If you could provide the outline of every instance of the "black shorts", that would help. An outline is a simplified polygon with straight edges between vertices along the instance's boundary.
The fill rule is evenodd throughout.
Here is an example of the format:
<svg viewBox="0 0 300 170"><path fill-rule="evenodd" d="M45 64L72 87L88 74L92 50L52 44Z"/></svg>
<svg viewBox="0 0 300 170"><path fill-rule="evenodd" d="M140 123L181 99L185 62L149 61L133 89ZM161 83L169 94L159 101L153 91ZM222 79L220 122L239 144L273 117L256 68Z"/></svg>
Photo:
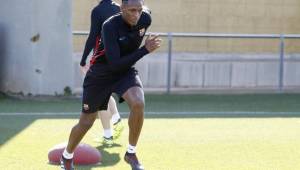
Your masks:
<svg viewBox="0 0 300 170"><path fill-rule="evenodd" d="M118 96L120 100L120 102L124 101L122 98L122 96L129 88L137 86L142 88L142 84L140 79L138 75L138 71L133 68L131 68L127 73L121 76L96 76L92 73L90 72L89 71L84 80L83 90L82 107L82 112L85 113L93 113L102 110L107 110L109 99L112 93L116 93Z"/></svg>

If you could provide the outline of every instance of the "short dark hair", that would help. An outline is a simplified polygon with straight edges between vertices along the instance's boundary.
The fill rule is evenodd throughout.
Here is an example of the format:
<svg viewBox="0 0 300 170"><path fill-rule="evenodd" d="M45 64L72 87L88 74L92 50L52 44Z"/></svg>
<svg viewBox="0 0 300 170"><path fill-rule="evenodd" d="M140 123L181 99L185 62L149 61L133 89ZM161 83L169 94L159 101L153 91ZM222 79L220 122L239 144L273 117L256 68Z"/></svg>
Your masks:
<svg viewBox="0 0 300 170"><path fill-rule="evenodd" d="M129 3L127 2L131 0L121 0L123 1L121 2L126 4ZM145 0L141 0L139 1L143 1Z"/></svg>

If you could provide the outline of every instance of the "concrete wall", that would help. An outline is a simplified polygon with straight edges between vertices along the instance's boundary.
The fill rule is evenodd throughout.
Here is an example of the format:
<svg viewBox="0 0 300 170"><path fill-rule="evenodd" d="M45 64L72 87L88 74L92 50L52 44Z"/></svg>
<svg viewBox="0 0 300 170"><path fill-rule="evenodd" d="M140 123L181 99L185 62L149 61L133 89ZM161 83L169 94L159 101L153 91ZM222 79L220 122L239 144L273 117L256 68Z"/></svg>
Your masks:
<svg viewBox="0 0 300 170"><path fill-rule="evenodd" d="M0 49L1 64L0 75L0 91L9 92L17 93L21 92L25 94L50 94L63 93L64 87L68 86L73 87L72 50L71 17L71 0L5 0L5 2L1 1L0 10L0 36L1 40Z"/></svg>
<svg viewBox="0 0 300 170"><path fill-rule="evenodd" d="M221 89L277 89L279 80L279 72L278 55L279 39L218 39L196 38L173 38L173 51L174 55L172 69L172 87L176 88ZM300 26L300 0L243 0L239 1L235 0L174 0L170 1L166 0L154 1L146 0L145 3L152 11L153 22L149 31L156 32L189 32L212 33L238 33L261 34L299 34ZM146 88L163 88L166 86L167 64L167 40L163 38L164 42L158 53L152 55L145 58L137 64L142 80ZM98 4L98 0L76 0L73 4L73 30L89 30L91 9ZM284 73L284 84L285 88L300 88L299 67L299 56L296 56L296 60L289 60L285 62ZM295 57L295 53L300 53L300 40L285 40L285 51L287 59ZM86 36L74 36L73 40L75 56L75 66L77 65L86 41ZM80 80L75 84L81 84L82 79L78 78L78 75L74 75L75 78ZM81 86L76 86L78 90Z"/></svg>
<svg viewBox="0 0 300 170"><path fill-rule="evenodd" d="M1 62L0 73L0 90L28 94L50 94L63 93L63 89L67 86L76 89L81 89L82 81L78 67L86 36L78 37L73 37L75 51L79 55L72 56L72 32L71 21L74 25L73 30L89 30L91 9L97 4L98 0L78 0L74 1L68 0L6 0L0 3L0 58ZM172 88L190 88L211 89L220 88L224 89L239 88L276 88L278 84L278 74L279 70L277 58L278 46L278 40L202 39L175 38L173 42L174 57L172 68ZM175 0L171 1L162 0L160 1L146 1L147 5L152 9L153 23L149 31L158 32L185 32L242 33L299 33L300 27L300 0L246 0L242 1L230 0ZM137 66L146 88L164 88L166 84L167 65L166 40L164 45L159 52L144 58ZM289 60L285 62L284 75L284 87L289 88L299 88L300 81L299 56L292 54L300 52L300 40L287 40L286 45L286 53ZM73 19L70 15L73 11Z"/></svg>
<svg viewBox="0 0 300 170"><path fill-rule="evenodd" d="M244 54L238 53L234 54L188 53L177 53L173 55L171 78L171 87L175 89L188 90L212 90L212 92L217 89L228 91L229 90L244 90L246 91L250 89L254 91L261 90L274 90L278 89L279 81L279 56L276 54ZM166 53L154 53L147 56L137 63L136 67L138 71L144 86L148 91L152 89L157 91L165 90L167 83L167 62L168 58ZM283 88L288 90L292 89L300 92L300 54L291 54L285 56L283 84ZM74 66L75 72L74 77L76 80L76 92L81 92L81 88L83 77L83 75L79 73L79 61L75 55Z"/></svg>
<svg viewBox="0 0 300 170"><path fill-rule="evenodd" d="M146 0L145 2L152 11L153 22L150 31L157 32L191 32L214 33L239 33L262 34L280 33L289 34L295 34L299 33L300 27L300 0L208 0L155 0ZM218 40L206 39L201 40L197 39L178 39L174 44L174 50L180 52L233 52L260 52L264 53L273 52L277 52L278 40L260 40L254 39L250 40L216 39ZM90 22L90 10L99 2L96 0L76 0L73 4L73 20L74 30L89 30ZM81 52L86 37L74 37L74 48L76 52ZM300 52L299 42L291 41L289 48L289 52ZM166 42L162 48L165 49Z"/></svg>
<svg viewBox="0 0 300 170"><path fill-rule="evenodd" d="M222 89L277 89L279 82L279 56L275 54L221 54L177 53L173 55L171 78L171 84L173 88ZM161 88L166 87L167 77L167 58L166 54L157 53L148 56L141 60L137 65L140 75L145 87L152 88ZM283 84L285 89L300 89L300 54L291 54L285 56Z"/></svg>

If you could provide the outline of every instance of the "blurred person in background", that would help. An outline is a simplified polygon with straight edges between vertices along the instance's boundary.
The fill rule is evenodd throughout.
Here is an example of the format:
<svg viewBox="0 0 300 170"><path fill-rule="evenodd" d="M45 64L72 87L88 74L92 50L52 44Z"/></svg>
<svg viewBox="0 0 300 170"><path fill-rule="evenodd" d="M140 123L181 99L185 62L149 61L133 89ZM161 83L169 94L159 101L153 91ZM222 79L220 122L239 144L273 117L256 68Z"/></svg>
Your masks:
<svg viewBox="0 0 300 170"><path fill-rule="evenodd" d="M86 42L83 54L81 60L80 65L82 71L85 75L90 66L94 64L95 61L101 54L99 50L99 45L101 40L101 36L102 26L105 20L114 15L120 12L120 7L117 3L110 0L103 0L92 10L91 17L91 21L90 32ZM104 145L111 146L113 143L113 139L117 139L121 134L124 128L121 122L121 118L116 105L115 99L111 96L109 100L108 109L106 110L99 111L98 115L101 121L103 129L103 138L102 142ZM93 54L89 64L86 64L86 61L89 55L93 49ZM113 125L113 131L111 125L111 121Z"/></svg>

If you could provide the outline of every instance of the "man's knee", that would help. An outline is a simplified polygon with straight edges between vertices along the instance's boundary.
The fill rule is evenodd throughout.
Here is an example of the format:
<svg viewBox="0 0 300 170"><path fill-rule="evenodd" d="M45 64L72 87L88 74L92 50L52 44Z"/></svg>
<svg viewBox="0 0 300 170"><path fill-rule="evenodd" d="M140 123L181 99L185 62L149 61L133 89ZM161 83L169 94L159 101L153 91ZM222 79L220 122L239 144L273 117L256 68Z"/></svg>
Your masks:
<svg viewBox="0 0 300 170"><path fill-rule="evenodd" d="M82 128L86 129L90 129L92 126L94 122L95 121L88 120L90 121L84 120L86 121L80 121L79 124Z"/></svg>
<svg viewBox="0 0 300 170"><path fill-rule="evenodd" d="M82 128L86 129L90 129L92 126L96 118L96 116L89 115L89 117L84 116L86 117L81 117L80 122L79 120L79 124Z"/></svg>
<svg viewBox="0 0 300 170"><path fill-rule="evenodd" d="M130 107L133 112L140 112L144 111L145 104L143 100L137 99L138 100L134 100L131 104Z"/></svg>

